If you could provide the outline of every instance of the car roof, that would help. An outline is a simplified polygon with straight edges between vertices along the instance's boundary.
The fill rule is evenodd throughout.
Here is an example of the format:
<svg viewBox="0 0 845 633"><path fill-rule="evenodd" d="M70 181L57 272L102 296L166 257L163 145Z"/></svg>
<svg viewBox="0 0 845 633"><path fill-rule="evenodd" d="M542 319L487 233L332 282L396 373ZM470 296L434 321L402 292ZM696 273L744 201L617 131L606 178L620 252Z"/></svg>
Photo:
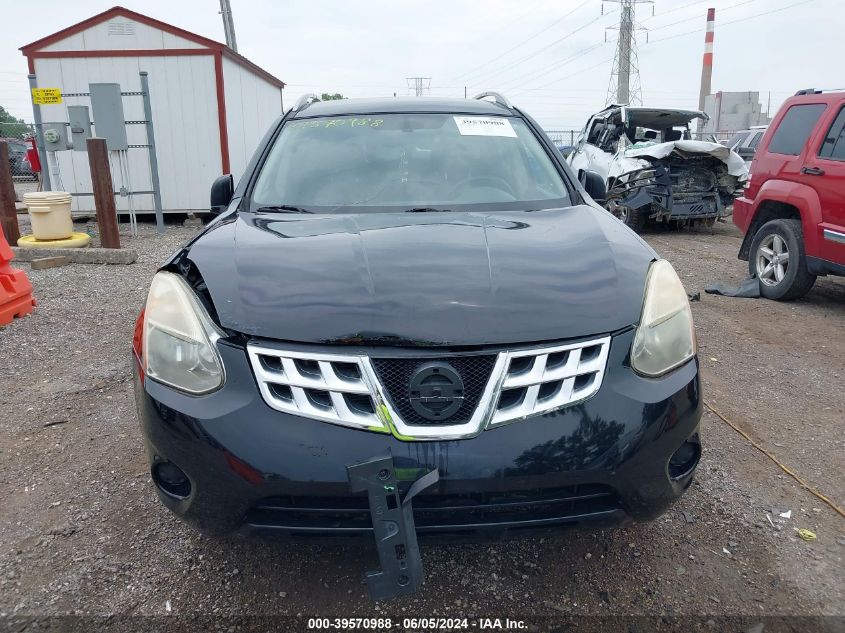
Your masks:
<svg viewBox="0 0 845 633"><path fill-rule="evenodd" d="M490 101L475 99L416 97L399 97L395 98L360 98L323 101L316 101L297 111L294 118L301 118L358 114L420 113L444 113L511 116L518 114L513 110Z"/></svg>

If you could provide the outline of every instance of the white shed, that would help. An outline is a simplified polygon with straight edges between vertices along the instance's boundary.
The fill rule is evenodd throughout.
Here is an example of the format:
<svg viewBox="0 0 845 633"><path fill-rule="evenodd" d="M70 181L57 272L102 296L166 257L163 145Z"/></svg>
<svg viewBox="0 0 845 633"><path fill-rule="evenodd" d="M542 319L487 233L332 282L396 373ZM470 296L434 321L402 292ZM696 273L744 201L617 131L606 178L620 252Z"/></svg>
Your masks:
<svg viewBox="0 0 845 633"><path fill-rule="evenodd" d="M123 92L140 91L139 71L147 71L164 212L207 211L210 185L215 177L231 172L237 182L262 135L282 112L284 83L221 43L121 7L115 7L21 48L40 88L60 88L64 96L62 104L40 106L43 122L68 122L66 105L89 105L87 97L78 95L89 91L89 83L119 83ZM92 192L86 152L62 151L57 153L63 188L72 193ZM151 187L147 150L133 147L127 153L132 191L150 191ZM126 95L122 101L126 120L144 120L142 99ZM127 125L129 145L146 143L144 125ZM93 211L93 198L83 195L74 197L74 210ZM135 208L142 211L153 210L152 195L136 195ZM121 186L120 173L113 168L116 189ZM118 197L118 209L127 209L126 199Z"/></svg>

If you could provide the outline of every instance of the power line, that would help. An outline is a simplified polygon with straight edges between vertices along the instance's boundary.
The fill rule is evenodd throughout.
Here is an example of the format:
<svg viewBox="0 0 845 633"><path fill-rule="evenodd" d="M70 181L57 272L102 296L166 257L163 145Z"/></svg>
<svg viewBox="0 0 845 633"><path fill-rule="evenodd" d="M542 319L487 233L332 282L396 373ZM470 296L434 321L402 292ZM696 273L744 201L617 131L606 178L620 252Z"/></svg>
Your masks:
<svg viewBox="0 0 845 633"><path fill-rule="evenodd" d="M475 79L476 82L481 80L481 77L491 77L495 75L511 69L536 56L542 53L563 41L583 30L600 20L604 16L600 15L595 18L554 41L530 54L512 62L504 67L495 70L491 72L484 72ZM609 12L607 15L614 12Z"/></svg>
<svg viewBox="0 0 845 633"><path fill-rule="evenodd" d="M522 77L523 81L518 81L517 85L512 85L507 89L515 90L550 72L568 64L573 61L580 58L596 49L602 47L602 42L583 49L574 55L567 57L530 74L528 76ZM508 82L505 83L506 87Z"/></svg>
<svg viewBox="0 0 845 633"><path fill-rule="evenodd" d="M687 4L672 8L661 12L661 16L674 12L685 9L692 6L703 4L706 2L711 4L713 0L695 0ZM650 16L646 18L645 17L644 21L649 20L654 18L656 16Z"/></svg>
<svg viewBox="0 0 845 633"><path fill-rule="evenodd" d="M453 78L455 80L471 75L478 70L485 67L506 56L523 45L549 30L588 4L591 0L585 0L574 9L544 28L521 41L516 45L496 57L485 62L480 65Z"/></svg>
<svg viewBox="0 0 845 633"><path fill-rule="evenodd" d="M546 86L552 85L569 78L587 71L592 70L600 66L613 62L613 58L607 58L596 64L582 69L555 79L546 82ZM524 90L519 92L526 92Z"/></svg>
<svg viewBox="0 0 845 633"><path fill-rule="evenodd" d="M730 21L724 22L720 22L718 25L720 29L726 26L742 22L763 16L775 13L816 1L814 0L802 0L802 1L767 11L762 12ZM693 34L701 34L701 29L694 30L661 38L651 41L649 45Z"/></svg>
<svg viewBox="0 0 845 633"><path fill-rule="evenodd" d="M683 23L695 20L699 20L701 18L700 14L670 23L649 28L649 32L654 32ZM719 9L719 13L743 6L758 0L744 0L744 1Z"/></svg>

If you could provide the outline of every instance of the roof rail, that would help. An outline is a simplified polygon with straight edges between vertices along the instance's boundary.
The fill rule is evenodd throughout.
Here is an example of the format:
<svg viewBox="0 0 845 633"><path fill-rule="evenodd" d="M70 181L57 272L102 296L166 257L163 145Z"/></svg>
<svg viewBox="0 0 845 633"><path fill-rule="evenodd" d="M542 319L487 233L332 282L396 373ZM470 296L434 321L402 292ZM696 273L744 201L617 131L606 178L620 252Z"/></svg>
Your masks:
<svg viewBox="0 0 845 633"><path fill-rule="evenodd" d="M808 89L803 89L796 92L794 96L808 95L815 94L819 94L833 92L840 92L844 90L843 88L825 89L820 89L810 88Z"/></svg>
<svg viewBox="0 0 845 633"><path fill-rule="evenodd" d="M293 111L298 111L304 109L312 103L321 100L316 94L311 93L307 93L300 97L292 108Z"/></svg>
<svg viewBox="0 0 845 633"><path fill-rule="evenodd" d="M486 91L488 92L483 92L473 97L473 99L477 100L481 100L491 96L494 99L496 103L509 109L512 109L513 107L510 101L500 93L491 91Z"/></svg>

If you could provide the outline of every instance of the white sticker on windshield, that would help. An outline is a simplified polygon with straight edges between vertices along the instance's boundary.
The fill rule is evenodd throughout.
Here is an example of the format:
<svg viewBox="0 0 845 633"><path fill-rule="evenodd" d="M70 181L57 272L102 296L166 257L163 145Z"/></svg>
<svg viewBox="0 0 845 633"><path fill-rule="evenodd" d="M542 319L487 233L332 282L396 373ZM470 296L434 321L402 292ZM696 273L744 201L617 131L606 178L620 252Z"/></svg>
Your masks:
<svg viewBox="0 0 845 633"><path fill-rule="evenodd" d="M516 132L507 118L497 117L465 116L455 116L454 119L459 131L460 135L481 136L495 136L517 138Z"/></svg>

